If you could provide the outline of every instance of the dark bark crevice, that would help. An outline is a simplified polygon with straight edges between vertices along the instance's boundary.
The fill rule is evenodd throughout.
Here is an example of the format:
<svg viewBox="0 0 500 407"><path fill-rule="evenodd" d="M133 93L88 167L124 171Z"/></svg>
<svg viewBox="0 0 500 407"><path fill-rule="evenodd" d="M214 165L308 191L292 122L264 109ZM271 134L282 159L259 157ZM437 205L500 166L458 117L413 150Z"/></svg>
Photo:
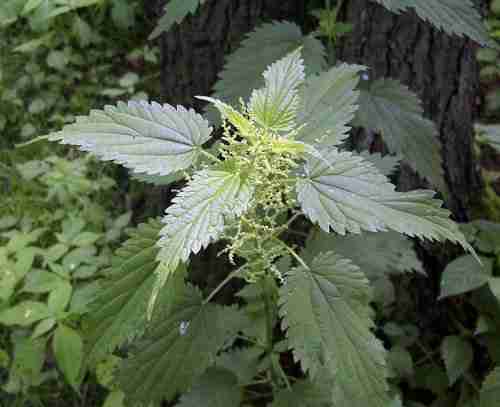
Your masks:
<svg viewBox="0 0 500 407"><path fill-rule="evenodd" d="M345 38L338 51L339 58L347 62L358 63L368 66L372 78L391 77L399 80L417 94L421 99L426 116L436 123L442 145L443 166L450 193L447 205L453 212L457 220L464 221L470 217L469 209L481 190L481 180L473 153L473 123L477 115L478 67L475 58L476 45L470 41L445 34L434 29L427 23L422 21L412 12L396 15L369 0L350 0L343 11L343 18L353 24L353 32ZM403 166L399 180L400 190L407 190L424 185L408 166ZM366 148L366 132L358 132L356 139L358 144L364 142Z"/></svg>

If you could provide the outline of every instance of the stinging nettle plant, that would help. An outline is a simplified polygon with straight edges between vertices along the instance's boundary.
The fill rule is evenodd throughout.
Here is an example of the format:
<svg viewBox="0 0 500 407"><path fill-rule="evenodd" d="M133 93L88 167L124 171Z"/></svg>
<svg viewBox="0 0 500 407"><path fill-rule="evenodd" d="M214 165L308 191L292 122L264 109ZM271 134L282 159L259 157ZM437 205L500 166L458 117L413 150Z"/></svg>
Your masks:
<svg viewBox="0 0 500 407"><path fill-rule="evenodd" d="M306 77L301 47L270 65L263 73L264 87L253 90L248 100L241 99L238 109L216 98L198 97L214 106L222 118L223 138L210 149L203 148L214 132L207 120L190 108L143 102L120 103L93 111L48 138L77 146L101 158L122 164L141 176L168 176L172 179L187 178L187 185L178 192L162 221L153 220L139 226L119 251L108 282L96 300L88 323L87 352L89 365L93 365L122 344L129 343L131 352L118 371L117 379L130 405L149 405L181 395L179 406L212 405L236 406L259 398L271 401L273 407L301 405L368 406L381 407L402 405L397 394L388 387L385 349L373 333L372 288L362 269L334 250L316 252L310 239L302 251L284 238L299 217L319 226L321 232L341 235L391 231L423 239L456 242L469 252L475 253L432 190L399 191L367 156L341 150L359 103L360 92L356 89L364 66L341 64L324 72ZM224 251L235 268L216 289L206 295L186 280L190 256L217 241L226 242ZM237 294L238 304L229 306L216 303L217 293L234 277L250 282ZM301 374L291 374L294 361L300 364ZM288 350L294 355L292 364L285 362ZM325 96L336 103L325 104Z"/></svg>

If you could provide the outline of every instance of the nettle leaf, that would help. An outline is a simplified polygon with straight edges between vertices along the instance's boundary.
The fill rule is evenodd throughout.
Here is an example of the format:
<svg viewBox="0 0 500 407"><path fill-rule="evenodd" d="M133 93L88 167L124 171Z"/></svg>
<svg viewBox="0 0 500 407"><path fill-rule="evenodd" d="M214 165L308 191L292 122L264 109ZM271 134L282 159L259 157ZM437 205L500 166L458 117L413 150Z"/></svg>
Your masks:
<svg viewBox="0 0 500 407"><path fill-rule="evenodd" d="M156 27L149 37L149 40L155 39L164 32L169 30L175 23L179 24L190 14L194 14L199 6L207 0L170 0L166 5L164 10L165 14L159 20Z"/></svg>
<svg viewBox="0 0 500 407"><path fill-rule="evenodd" d="M372 82L369 87L361 90L359 100L359 107L353 124L362 127L380 132L389 150L393 153L400 154L414 170L426 178L441 191L445 191L445 182L443 176L442 159L440 151L441 147L436 128L433 122L423 117L423 110L417 96L398 81L390 79L379 79Z"/></svg>
<svg viewBox="0 0 500 407"><path fill-rule="evenodd" d="M489 278L491 274L493 265L491 259L482 258L483 265L479 264L472 255L464 255L454 260L447 265L443 273L441 281L441 290L439 299L462 294L476 289L488 283Z"/></svg>
<svg viewBox="0 0 500 407"><path fill-rule="evenodd" d="M378 2L388 9L396 13L400 13L409 9L413 9L420 18L432 24L447 33L470 38L482 45L491 45L492 43L478 11L474 6L471 0L441 0L437 2L434 0L371 0Z"/></svg>
<svg viewBox="0 0 500 407"><path fill-rule="evenodd" d="M294 268L288 273L286 283L280 288L280 312L283 319L282 325L296 359L300 361L304 371L309 371L313 378L317 376L320 368L324 366L334 377L334 396L339 405L385 407L389 401L386 379L388 373L385 360L385 351L381 343L371 332L374 324L370 317L371 309L369 305L371 293L368 281L357 266L332 252L317 255L307 269L303 267Z"/></svg>
<svg viewBox="0 0 500 407"><path fill-rule="evenodd" d="M186 187L180 191L172 201L172 205L167 208L166 215L162 220L165 225L160 233L161 237L158 243L161 248L158 257L163 263L165 272L159 275L158 290L162 286L169 274L175 270L180 262L185 262L189 257L191 253L197 253L219 237L224 228L225 219L238 216L245 212L249 206L253 195L253 188L244 175L233 169L228 168L224 170L203 170L196 173Z"/></svg>
<svg viewBox="0 0 500 407"><path fill-rule="evenodd" d="M474 125L475 131L479 133L486 140L488 144L496 150L500 152L500 125L487 125L478 123Z"/></svg>
<svg viewBox="0 0 500 407"><path fill-rule="evenodd" d="M143 334L146 324L146 313L149 300L156 278L154 272L158 266L157 256L159 249L156 244L161 225L160 221L152 219L129 232L130 238L116 251L109 277L91 305L86 330L86 356L89 363L93 365L117 347Z"/></svg>
<svg viewBox="0 0 500 407"><path fill-rule="evenodd" d="M353 118L357 107L356 103L360 94L355 89L359 81L359 72L366 68L356 65L342 64L320 74L308 77L304 85L302 105L297 114L297 124L306 126L298 134L297 139L311 144L319 143L323 145L338 145L347 138L350 128L348 124Z"/></svg>
<svg viewBox="0 0 500 407"><path fill-rule="evenodd" d="M306 380L300 380L294 384L291 390L285 389L280 390L276 393L273 401L269 407L322 407L331 406L332 394L332 389L331 382L324 380L318 380L313 382Z"/></svg>
<svg viewBox="0 0 500 407"><path fill-rule="evenodd" d="M416 190L408 192L396 192L393 184L370 163L349 152L340 152L332 148L324 160L310 158L305 165L305 176L299 179L297 183L298 199L305 214L327 232L331 229L342 235L348 232L359 233L363 230L374 232L392 230L409 236L441 241L446 239L456 242L469 251L474 252L455 223L449 217L450 212L441 207L442 201L432 198L434 192L430 190Z"/></svg>
<svg viewBox="0 0 500 407"><path fill-rule="evenodd" d="M310 258L320 253L334 250L335 252L344 257L352 259L361 269L368 278L372 281L385 276L391 273L401 273L413 271L424 273L422 265L416 254L412 241L400 234L395 232L371 233L370 232L357 235L353 234L346 236L341 236L329 233L316 229L311 234L306 243L306 255Z"/></svg>
<svg viewBox="0 0 500 407"><path fill-rule="evenodd" d="M63 144L70 144L79 146L81 150L95 153L101 160L117 162L140 173L167 175L186 168L190 166L199 158L202 146L209 138L212 130L207 121L193 110L179 106L175 107L165 104L129 101L127 105L121 101L115 106L105 106L103 110L92 110L88 116L79 116L75 123L65 126L61 131L48 135L49 140L59 141Z"/></svg>
<svg viewBox="0 0 500 407"><path fill-rule="evenodd" d="M240 328L241 314L233 307L225 307L211 303L205 304L200 291L190 285L181 285L170 294L174 297L163 315L161 308L155 311L156 317L151 325L151 329L137 347L138 352L125 361L119 374L119 381L127 399L132 404L147 405L151 402L158 402L163 399L170 400L179 392L184 392L197 380L214 361L217 353L221 348Z"/></svg>
<svg viewBox="0 0 500 407"><path fill-rule="evenodd" d="M259 370L260 358L264 352L264 349L257 347L248 347L244 348L239 348L230 350L219 355L216 360L216 366L221 367L233 373L237 377L239 385L243 386L250 382L257 374Z"/></svg>
<svg viewBox="0 0 500 407"><path fill-rule="evenodd" d="M473 348L469 341L462 337L458 336L448 336L445 337L441 346L441 352L445 364L450 386L451 386L468 370L472 363L473 359Z"/></svg>
<svg viewBox="0 0 500 407"><path fill-rule="evenodd" d="M299 104L299 87L303 82L305 78L304 69L304 63L300 54L300 50L296 50L287 56L272 64L264 71L263 76L265 80L265 87L252 92L249 104L249 110L250 114L262 127L277 131L288 131L293 129L296 115L296 111Z"/></svg>
<svg viewBox="0 0 500 407"><path fill-rule="evenodd" d="M242 392L238 386L237 379L234 374L226 370L215 368L210 368L206 373L201 376L193 386L188 393L184 394L177 405L180 407L239 407L242 400Z"/></svg>
<svg viewBox="0 0 500 407"><path fill-rule="evenodd" d="M486 378L483 383L480 394L480 407L496 407L498 404L498 400L500 400L500 367L496 367Z"/></svg>
<svg viewBox="0 0 500 407"><path fill-rule="evenodd" d="M321 42L312 35L303 35L300 28L296 24L284 21L263 24L247 36L236 51L227 57L227 61L219 77L219 81L215 84L212 96L234 106L238 105L240 98L247 101L253 90L262 88L265 84L262 74L269 66L300 47L305 66L306 75L321 72L325 66L325 49Z"/></svg>
<svg viewBox="0 0 500 407"><path fill-rule="evenodd" d="M397 155L391 155L387 154L383 156L379 153L370 153L365 150L358 154L365 159L373 164L383 175L388 176L395 172L399 166L402 159L402 157Z"/></svg>

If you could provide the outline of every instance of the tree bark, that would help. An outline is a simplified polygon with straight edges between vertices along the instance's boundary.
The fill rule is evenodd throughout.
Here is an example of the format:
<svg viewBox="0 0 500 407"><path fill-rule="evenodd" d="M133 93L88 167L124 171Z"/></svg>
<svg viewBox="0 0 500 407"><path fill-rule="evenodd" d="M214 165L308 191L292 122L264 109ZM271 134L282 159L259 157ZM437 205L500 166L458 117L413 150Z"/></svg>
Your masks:
<svg viewBox="0 0 500 407"><path fill-rule="evenodd" d="M360 63L369 67L369 73L373 78L388 77L398 79L416 93L422 101L426 116L434 121L437 127L442 145L442 152L445 176L450 192L447 203L457 220L464 221L469 218L471 203L480 195L481 181L478 167L473 155L473 123L477 116L478 108L477 102L479 86L478 65L475 58L476 45L471 41L448 35L438 31L429 24L419 19L414 12L397 15L368 0L349 0L343 11L343 18L353 25L353 32L348 35L338 51L339 58L349 63ZM408 191L423 184L407 166L403 166L399 182L400 189ZM371 142L364 134L361 138L365 144Z"/></svg>
<svg viewBox="0 0 500 407"><path fill-rule="evenodd" d="M365 65L371 78L389 77L399 80L417 94L422 102L426 117L432 119L436 125L442 146L443 165L449 192L446 204L457 221L470 221L471 209L481 196L482 184L479 165L474 154L474 139L473 124L479 114L479 70L475 55L477 47L472 41L444 34L418 18L414 12L397 15L368 0L348 0L342 11L343 20L353 25L353 30L338 47L337 55L340 60ZM393 280L397 299L390 319L418 325L427 343L438 342L449 328L449 312L446 302L438 301L441 273L449 259L459 253L457 249L439 247L419 242L417 248L429 276L411 275L395 276ZM411 190L426 184L407 165L403 165L398 180L399 190ZM361 149L381 150L380 138L359 129L354 132L354 143Z"/></svg>

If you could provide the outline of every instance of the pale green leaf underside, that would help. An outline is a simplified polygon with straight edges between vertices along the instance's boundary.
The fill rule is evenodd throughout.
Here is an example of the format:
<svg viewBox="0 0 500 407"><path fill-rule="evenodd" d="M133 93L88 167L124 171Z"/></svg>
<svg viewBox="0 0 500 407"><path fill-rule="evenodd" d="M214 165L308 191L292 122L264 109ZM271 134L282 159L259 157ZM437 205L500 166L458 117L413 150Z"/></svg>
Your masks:
<svg viewBox="0 0 500 407"><path fill-rule="evenodd" d="M445 191L445 185L442 166L441 147L435 126L433 122L423 117L423 111L418 97L406 87L397 81L389 79L379 79L370 84L368 88L361 90L359 100L359 108L356 114L354 125L380 132L387 146L392 153L400 154L414 170L427 179L441 191Z"/></svg>
<svg viewBox="0 0 500 407"><path fill-rule="evenodd" d="M359 72L365 68L357 65L342 64L320 74L308 77L305 83L303 93L303 99L297 115L297 124L305 126L296 139L312 144L333 145L339 144L347 138L349 129L348 123L353 119L359 94L355 89L359 81Z"/></svg>
<svg viewBox="0 0 500 407"><path fill-rule="evenodd" d="M368 281L360 270L348 260L331 252L318 255L307 268L299 267L289 271L286 284L280 289L280 312L283 319L283 329L287 331L287 337L296 359L300 360L303 369L315 377L322 366L326 367L335 379L334 396L339 406L356 405L368 405L376 407L385 407L390 399L386 393L388 387L386 381L387 373L384 348L371 331L374 324L370 317L371 310L369 305L371 293Z"/></svg>
<svg viewBox="0 0 500 407"><path fill-rule="evenodd" d="M395 232L391 232L354 234L342 236L316 229L312 233L306 243L306 252L309 256L333 250L341 256L351 259L371 281L384 277L391 273L400 273L412 271L424 273L422 265L416 254L412 242L404 236Z"/></svg>
<svg viewBox="0 0 500 407"><path fill-rule="evenodd" d="M370 163L362 158L349 152L341 152L331 149L325 160L310 159L305 166L305 176L299 179L297 185L298 199L305 214L327 232L331 229L343 236L346 232L359 233L363 230L372 232L392 230L409 236L441 241L446 239L458 243L468 250L473 251L456 224L449 218L450 212L441 207L442 202L432 198L435 192L428 190L418 190L407 192L396 192L393 184Z"/></svg>
<svg viewBox="0 0 500 407"><path fill-rule="evenodd" d="M381 4L388 9L397 13L413 9L420 18L432 24L447 33L470 38L482 45L491 45L491 41L478 11L470 0L371 0Z"/></svg>
<svg viewBox="0 0 500 407"><path fill-rule="evenodd" d="M387 154L383 156L379 153L369 153L366 149L358 154L365 159L373 164L383 175L388 176L395 172L399 168L400 162L402 158L397 155L391 155Z"/></svg>
<svg viewBox="0 0 500 407"><path fill-rule="evenodd" d="M161 220L165 225L160 233L161 237L158 243L161 249L158 256L165 266L165 270L174 271L180 262L185 262L189 257L191 253L197 253L219 237L224 228L225 218L241 215L248 207L253 195L253 188L239 172L231 170L203 170L196 173L186 187L179 192L176 197L172 200L173 204L166 209L166 216ZM163 284L167 276L161 274L159 286Z"/></svg>
<svg viewBox="0 0 500 407"><path fill-rule="evenodd" d="M156 244L161 225L158 220L151 220L147 223L141 224L130 233L130 238L117 250L110 273L109 278L92 304L87 323L86 346L87 361L92 365L97 362L117 347L141 335L144 331L146 324L146 311L154 284L155 278L154 272L158 264L156 257L159 250Z"/></svg>
<svg viewBox="0 0 500 407"><path fill-rule="evenodd" d="M300 50L296 50L285 57L272 64L264 71L263 75L265 82L265 87L253 91L249 103L249 110L251 115L262 127L277 131L290 131L294 126L296 112L299 102L299 87L303 82L305 78L304 69L304 63L301 57Z"/></svg>
<svg viewBox="0 0 500 407"><path fill-rule="evenodd" d="M441 349L442 356L445 364L450 386L452 386L468 369L471 365L473 360L473 349L469 341L462 337L453 335L445 337L442 344Z"/></svg>
<svg viewBox="0 0 500 407"><path fill-rule="evenodd" d="M177 405L179 407L239 407L241 402L242 392L238 386L237 379L234 374L226 370L215 368L210 368L199 379L193 386L188 393L184 394Z"/></svg>
<svg viewBox="0 0 500 407"><path fill-rule="evenodd" d="M233 106L238 106L240 97L246 102L253 90L262 88L265 84L262 74L268 66L302 46L301 52L305 65L305 73L308 75L322 71L325 65L325 51L322 43L311 35L304 36L296 24L288 22L265 23L249 34L236 51L228 56L223 70L219 75L219 80L214 87L213 97L217 98ZM213 115L213 107L210 119L216 120L217 116Z"/></svg>
<svg viewBox="0 0 500 407"><path fill-rule="evenodd" d="M81 150L91 152L103 160L116 162L134 170L139 173L166 175L189 167L196 161L200 154L202 144L209 139L212 129L206 120L192 109L188 110L181 106L174 107L167 104L161 105L157 103L137 102L131 101L127 104L120 102L115 106L105 106L103 110L92 110L88 116L79 116L75 123L66 126L60 131L49 135L49 140L59 141L63 144L77 145Z"/></svg>
<svg viewBox="0 0 500 407"><path fill-rule="evenodd" d="M124 362L119 374L119 381L128 401L133 405L147 406L149 402L158 402L163 399L170 400L178 393L187 390L190 386L214 361L217 353L227 339L238 330L234 322L241 318L235 309L212 304L203 304L201 293L195 288L189 285L175 287L175 295L165 315L154 320L149 333L137 346L138 351Z"/></svg>
<svg viewBox="0 0 500 407"><path fill-rule="evenodd" d="M190 14L194 14L197 9L205 0L171 0L165 5L164 14L158 22L153 32L150 34L149 39L151 40L159 36L163 32L168 31L175 23L179 24Z"/></svg>

